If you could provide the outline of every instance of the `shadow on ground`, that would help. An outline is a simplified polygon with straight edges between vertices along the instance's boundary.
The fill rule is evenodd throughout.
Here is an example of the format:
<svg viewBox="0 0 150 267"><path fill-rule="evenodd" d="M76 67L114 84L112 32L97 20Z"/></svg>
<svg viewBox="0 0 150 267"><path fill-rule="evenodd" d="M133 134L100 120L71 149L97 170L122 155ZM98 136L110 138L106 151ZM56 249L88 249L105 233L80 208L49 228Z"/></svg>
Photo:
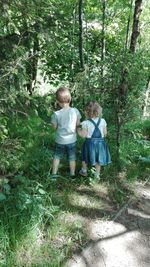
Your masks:
<svg viewBox="0 0 150 267"><path fill-rule="evenodd" d="M78 213L79 217L75 216L75 220L81 220L86 237L88 241L83 247L82 251L76 250L72 256L73 257L64 264L65 267L120 267L120 266L124 267L128 266L135 267L148 267L150 260L149 252L150 242L150 214L149 210L150 204L150 194L149 185L138 184L136 188L136 198L132 198L118 211L115 206L109 198L107 188L102 185L89 187L83 186L74 189L74 194L68 196L67 200L68 204L67 208L73 209L75 214ZM106 215L106 220L103 219Z"/></svg>

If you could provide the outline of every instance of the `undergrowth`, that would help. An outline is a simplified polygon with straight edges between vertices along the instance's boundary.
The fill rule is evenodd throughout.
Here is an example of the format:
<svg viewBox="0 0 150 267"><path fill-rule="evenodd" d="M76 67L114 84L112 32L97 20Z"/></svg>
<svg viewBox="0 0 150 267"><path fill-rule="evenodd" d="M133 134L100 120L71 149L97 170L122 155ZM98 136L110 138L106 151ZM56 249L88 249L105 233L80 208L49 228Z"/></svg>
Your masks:
<svg viewBox="0 0 150 267"><path fill-rule="evenodd" d="M60 168L61 177L55 184L50 181L49 174L51 167L54 144L54 131L50 126L50 118L53 102L51 96L44 97L26 98L19 99L24 105L20 105L21 112L14 112L11 106L12 117L9 110L1 119L0 138L1 142L0 177L0 266L5 267L32 267L45 267L62 267L67 258L75 252L82 250L88 240L85 231L85 226L88 220L99 218L103 219L110 218L114 211L114 207L120 207L126 202L132 193L132 188L129 184L137 180L145 180L149 174L149 133L150 126L148 121L141 123L128 123L124 128L122 134L122 140L120 150L122 170L119 174L115 162L115 139L110 137L114 134L113 126L109 125L113 132L108 136L108 140L112 156L112 164L106 168L102 168L101 179L99 183L94 179L93 172L90 168L87 179L77 176L75 182L70 182L68 174L68 164L66 160L63 160ZM81 147L83 140L79 137L77 149L77 174L81 165L80 163Z"/></svg>

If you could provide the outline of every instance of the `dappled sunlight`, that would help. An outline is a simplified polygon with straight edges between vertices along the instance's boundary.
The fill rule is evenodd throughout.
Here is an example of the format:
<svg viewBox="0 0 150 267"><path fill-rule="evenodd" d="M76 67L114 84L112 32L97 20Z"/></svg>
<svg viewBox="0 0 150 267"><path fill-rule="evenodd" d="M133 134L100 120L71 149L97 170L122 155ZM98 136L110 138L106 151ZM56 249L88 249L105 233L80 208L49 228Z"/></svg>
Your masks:
<svg viewBox="0 0 150 267"><path fill-rule="evenodd" d="M90 196L83 194L85 195L80 195L76 193L74 193L69 196L69 201L72 206L80 207L85 208L92 209L107 210L107 211L111 210L111 206L107 203L99 198L100 199L97 199L93 196L94 197Z"/></svg>
<svg viewBox="0 0 150 267"><path fill-rule="evenodd" d="M65 212L63 213L58 216L58 220L63 221L63 223L64 223L70 226L70 225L74 224L83 226L87 219L87 218L84 217L84 216L77 214L79 213L71 212Z"/></svg>
<svg viewBox="0 0 150 267"><path fill-rule="evenodd" d="M128 210L128 214L136 216L143 218L145 218L150 219L150 215L146 214L145 212L133 209L129 208Z"/></svg>
<svg viewBox="0 0 150 267"><path fill-rule="evenodd" d="M114 212L111 200L109 198L108 191L105 185L99 184L93 184L95 185L88 186L84 185L80 185L80 186L75 188L74 192L70 193L68 196L68 200L70 207L74 208L75 209L75 213L80 215L85 218L90 219L101 218L105 216L109 216Z"/></svg>
<svg viewBox="0 0 150 267"><path fill-rule="evenodd" d="M89 236L90 241L88 246L85 248L81 254L76 254L66 263L65 267L86 267L84 266L94 267L115 266L115 267L126 266L124 267L130 266L135 267L139 266L143 266L148 267L150 257L148 255L149 248L145 246L143 236L137 231L133 231L129 232L123 225L113 222L114 221L107 222L96 221L90 225L88 230L90 231Z"/></svg>
<svg viewBox="0 0 150 267"><path fill-rule="evenodd" d="M137 231L127 232L122 232L121 230L119 234L118 231L118 226L120 229L120 225L116 225L116 234L114 230L114 232L113 236L109 236L107 240L103 239L96 244L97 250L99 250L99 265L96 266L101 266L100 263L104 260L105 264L109 266L113 266L117 267L124 266L141 266L143 265L140 265L140 260L138 259L139 255L142 256L140 252L140 248L141 249L146 252L144 254L148 253L148 248L149 247L145 248L145 244L141 244L142 235ZM90 262L92 260L88 257L88 261ZM85 252L84 255L88 256L89 255ZM93 246L92 249L91 253L95 251L93 251ZM148 266L149 265L145 265L143 266Z"/></svg>
<svg viewBox="0 0 150 267"><path fill-rule="evenodd" d="M147 207L146 203L149 202L149 184L147 188L147 185L140 185L137 187L140 197L138 201L134 199L134 201L130 203L130 206L126 205L119 210L117 214L118 215L113 218L117 218L117 221L112 220L97 219L89 221L85 224L86 234L89 241L86 246L80 254L78 253L74 254L72 258L66 262L65 267L99 267L112 266L119 267L121 266L126 267L130 266L135 267L140 266L149 267L150 258L149 251L149 237L150 221L150 217L145 208ZM141 211L141 202L143 208Z"/></svg>
<svg viewBox="0 0 150 267"><path fill-rule="evenodd" d="M150 181L148 185L150 169L150 155L149 151L150 143L150 59L150 0L73 1L73 0L62 1L42 0L14 1L2 0L0 8L1 12L0 57L0 217L0 267L64 267L65 262L71 257L68 267L149 267L150 256ZM142 181L138 183L133 186L135 181ZM110 156L107 146L110 150Z"/></svg>
<svg viewBox="0 0 150 267"><path fill-rule="evenodd" d="M135 185L135 192L138 197L141 196L145 197L146 199L150 200L150 184L149 183L145 186L141 184L143 183L136 182Z"/></svg>
<svg viewBox="0 0 150 267"><path fill-rule="evenodd" d="M87 233L89 240L97 240L106 238L110 238L116 235L116 236L124 234L127 230L126 227L119 223L116 223L112 221L94 220L96 221L89 222L89 224L87 226Z"/></svg>
<svg viewBox="0 0 150 267"><path fill-rule="evenodd" d="M150 259L150 255L149 250L150 252L149 245L149 233L147 236L146 234L144 235L139 232L140 231L135 231L134 233L134 237L132 233L128 234L128 236L127 236L129 240L126 244L126 249L129 254L130 252L133 258L137 264L137 265L134 267L139 266L149 267ZM130 240L129 238L130 236Z"/></svg>
<svg viewBox="0 0 150 267"><path fill-rule="evenodd" d="M106 185L101 183L102 184L97 183L95 184L91 185L93 186L89 186L81 185L77 190L77 192L80 192L80 194L88 194L86 195L92 196L98 199L102 199L107 202L109 202L110 201L108 189L108 185L107 187ZM112 203L111 204L112 206Z"/></svg>
<svg viewBox="0 0 150 267"><path fill-rule="evenodd" d="M95 183L97 184L93 184L92 186L81 185L78 190L82 192L83 191L84 193L84 190L88 190L90 192L97 193L97 195L102 196L107 196L108 194L108 187L101 183L102 184Z"/></svg>

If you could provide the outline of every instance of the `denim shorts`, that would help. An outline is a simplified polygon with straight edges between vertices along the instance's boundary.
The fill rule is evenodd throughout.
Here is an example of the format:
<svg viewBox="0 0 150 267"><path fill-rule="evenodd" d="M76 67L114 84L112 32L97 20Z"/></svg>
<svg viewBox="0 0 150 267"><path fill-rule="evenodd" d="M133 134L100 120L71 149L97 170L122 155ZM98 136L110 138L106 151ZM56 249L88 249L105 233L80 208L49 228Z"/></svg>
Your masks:
<svg viewBox="0 0 150 267"><path fill-rule="evenodd" d="M76 142L69 144L63 144L65 145L56 143L55 144L54 157L52 158L57 159L62 159L64 155L65 154L66 154L69 161L73 161L76 160Z"/></svg>

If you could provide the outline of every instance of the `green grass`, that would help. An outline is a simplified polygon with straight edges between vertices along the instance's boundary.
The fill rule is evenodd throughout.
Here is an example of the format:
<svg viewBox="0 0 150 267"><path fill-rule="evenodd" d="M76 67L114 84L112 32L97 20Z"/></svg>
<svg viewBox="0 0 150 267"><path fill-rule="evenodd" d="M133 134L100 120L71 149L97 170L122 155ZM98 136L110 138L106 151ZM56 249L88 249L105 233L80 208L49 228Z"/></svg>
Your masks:
<svg viewBox="0 0 150 267"><path fill-rule="evenodd" d="M9 124L9 135L3 139L1 157L0 161L1 165L2 178L0 177L0 267L62 267L68 258L74 253L81 251L86 245L89 238L89 225L92 220L110 220L113 216L117 206L118 209L125 203L133 192L131 183L139 179L144 180L148 176L149 170L148 163L138 161L138 156L147 157L149 147L138 142L138 135L133 139L126 136L123 137L121 145L121 159L123 168L123 172L117 173L117 165L115 161L115 150L113 141L109 144L112 151L113 163L102 170L101 179L99 183L94 179L93 169L89 170L87 178L83 177L77 177L76 181L71 182L68 175L69 169L68 162L64 159L61 163L59 172L61 176L56 183L52 183L48 175L51 168L54 143L54 132L49 125L49 119L45 112L45 104L43 103L41 110L38 110L39 114L34 113L27 117L15 118ZM81 166L80 158L83 139L79 138L77 153L77 174ZM7 174L9 174L9 178L7 180Z"/></svg>
<svg viewBox="0 0 150 267"><path fill-rule="evenodd" d="M80 179L74 183L59 181L52 185L50 181L41 183L34 181L26 180L21 183L17 184L11 191L6 201L1 202L1 210L0 214L1 218L0 233L0 252L0 266L14 267L49 266L49 267L60 266L75 252L82 250L86 243L88 234L86 231L86 224L93 219L99 218L100 219L108 217L112 212L112 207L110 199L109 201L108 190L106 184L84 185Z"/></svg>
<svg viewBox="0 0 150 267"><path fill-rule="evenodd" d="M78 176L76 182L68 182L68 178L64 172L65 180L60 178L56 183L52 183L49 178L45 177L39 181L33 180L23 176L16 176L15 182L5 200L1 202L0 213L0 266L5 267L35 267L33 266L41 267L45 266L50 267L62 267L66 261L74 253L81 251L86 245L89 237L88 226L91 221L96 219L105 220L110 220L113 216L116 206L122 206L128 199L132 192L125 187L126 182L120 181L126 177L111 177L111 182L106 180L104 175L99 184L95 181L91 184L91 177L81 179Z"/></svg>

